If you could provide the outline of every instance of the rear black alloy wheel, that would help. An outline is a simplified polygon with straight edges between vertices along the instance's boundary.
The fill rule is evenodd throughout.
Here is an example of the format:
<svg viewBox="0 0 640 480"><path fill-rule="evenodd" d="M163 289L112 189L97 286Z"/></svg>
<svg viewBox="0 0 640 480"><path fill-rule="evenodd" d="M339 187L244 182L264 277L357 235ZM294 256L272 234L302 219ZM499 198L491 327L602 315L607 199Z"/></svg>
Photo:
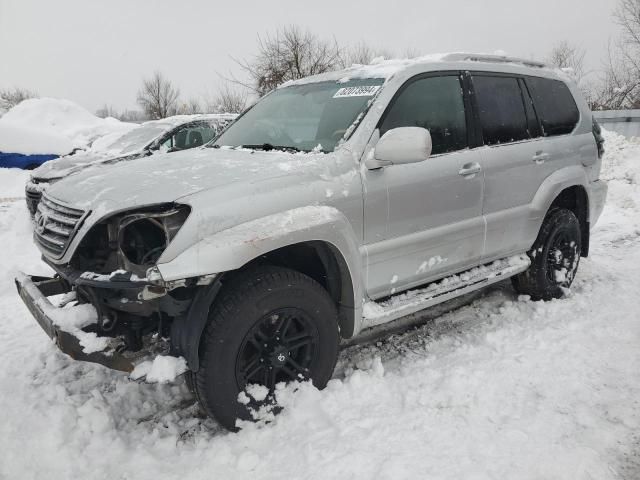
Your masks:
<svg viewBox="0 0 640 480"><path fill-rule="evenodd" d="M337 358L339 337L336 306L324 288L308 276L282 267L263 266L237 273L226 281L209 314L209 320L202 337L200 347L200 369L193 374L196 397L205 412L216 419L227 429L236 430L236 419L253 420L252 411L263 405L273 403L273 393L279 383L310 379L316 387L323 388L331 377ZM239 395L250 385L261 385L267 387L269 393L265 399Z"/></svg>
<svg viewBox="0 0 640 480"><path fill-rule="evenodd" d="M531 264L528 270L512 278L513 285L518 293L530 295L533 300L548 300L562 297L564 288L569 288L573 281L579 265L581 246L581 233L579 221L572 211L562 208L555 208L548 213L544 220L537 238L528 254L531 259Z"/></svg>
<svg viewBox="0 0 640 480"><path fill-rule="evenodd" d="M556 283L563 287L569 287L575 273L574 263L579 261L579 253L578 253L575 240L571 238L567 231L563 230L557 232L551 240L547 255L547 263L546 272L548 283Z"/></svg>
<svg viewBox="0 0 640 480"><path fill-rule="evenodd" d="M308 378L314 354L319 345L319 335L317 329L308 315L302 310L295 308L283 308L267 314L259 320L249 332L242 343L236 363L236 380L241 389L250 384L258 384L266 386L272 393L277 383L300 380L304 380Z"/></svg>

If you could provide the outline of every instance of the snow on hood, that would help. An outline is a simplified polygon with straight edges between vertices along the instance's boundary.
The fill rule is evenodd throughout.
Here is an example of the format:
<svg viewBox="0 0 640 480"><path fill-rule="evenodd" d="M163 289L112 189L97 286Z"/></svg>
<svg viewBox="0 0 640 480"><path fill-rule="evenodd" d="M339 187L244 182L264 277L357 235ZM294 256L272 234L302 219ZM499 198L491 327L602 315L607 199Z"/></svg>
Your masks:
<svg viewBox="0 0 640 480"><path fill-rule="evenodd" d="M250 183L271 178L295 175L300 172L308 172L309 168L302 167L330 162L330 154L294 154L272 151L268 152L234 149L199 148L170 154L160 154L140 159L133 162L123 162L113 165L98 166L57 182L48 191L49 195L72 206L83 209L94 209L96 205L106 202L114 208L120 209L175 201L182 197L207 189L225 186L239 182Z"/></svg>
<svg viewBox="0 0 640 480"><path fill-rule="evenodd" d="M113 118L103 119L97 117L79 105L69 100L49 98L31 98L23 101L5 113L0 121L5 124L20 127L35 128L63 136L70 140L75 148L86 148L96 139L105 135L115 133L123 134L138 125L130 123L121 122Z"/></svg>
<svg viewBox="0 0 640 480"><path fill-rule="evenodd" d="M50 132L28 127L14 125L8 122L4 122L4 118L0 120L0 152L9 153L18 153L26 155L41 154L47 154L64 155L70 153L73 149L72 143L65 137L54 132Z"/></svg>
<svg viewBox="0 0 640 480"><path fill-rule="evenodd" d="M116 160L119 157L99 152L91 151L76 153L72 155L67 155L45 163L32 172L32 178L41 181L50 181L59 179L78 172L93 165Z"/></svg>

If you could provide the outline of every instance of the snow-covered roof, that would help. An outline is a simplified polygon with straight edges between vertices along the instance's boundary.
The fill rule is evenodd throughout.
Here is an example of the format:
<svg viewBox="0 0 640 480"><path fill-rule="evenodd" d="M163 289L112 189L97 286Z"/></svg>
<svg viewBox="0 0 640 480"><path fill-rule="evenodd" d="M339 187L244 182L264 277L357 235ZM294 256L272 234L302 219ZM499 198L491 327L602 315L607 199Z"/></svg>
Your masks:
<svg viewBox="0 0 640 480"><path fill-rule="evenodd" d="M0 119L0 152L7 153L17 153L25 155L45 154L64 155L69 153L74 149L73 145L69 139L54 132L14 125L8 122L4 122Z"/></svg>
<svg viewBox="0 0 640 480"><path fill-rule="evenodd" d="M19 128L36 129L45 131L52 134L64 136L72 143L74 147L85 148L98 138L106 135L117 134L123 134L138 125L121 121L113 118L102 119L94 115L81 106L69 100L45 97L28 99L23 101L4 114L0 121L5 125L11 125Z"/></svg>
<svg viewBox="0 0 640 480"><path fill-rule="evenodd" d="M176 115L157 120L153 120L145 122L141 125L165 125L174 127L188 122L200 120L211 120L228 121L236 118L238 114L223 113L225 114L202 114L180 115Z"/></svg>
<svg viewBox="0 0 640 480"><path fill-rule="evenodd" d="M354 79L377 78L388 79L400 72L413 67L442 63L464 63L465 67L469 69L469 63L474 62L490 63L497 66L512 65L530 69L547 74L566 77L560 70L550 68L540 62L501 55L491 54L457 52L455 53L444 53L432 54L409 59L385 59L381 57L373 59L369 65L355 64L345 69L316 75L293 81L285 82L281 87L310 83L326 81L346 82Z"/></svg>

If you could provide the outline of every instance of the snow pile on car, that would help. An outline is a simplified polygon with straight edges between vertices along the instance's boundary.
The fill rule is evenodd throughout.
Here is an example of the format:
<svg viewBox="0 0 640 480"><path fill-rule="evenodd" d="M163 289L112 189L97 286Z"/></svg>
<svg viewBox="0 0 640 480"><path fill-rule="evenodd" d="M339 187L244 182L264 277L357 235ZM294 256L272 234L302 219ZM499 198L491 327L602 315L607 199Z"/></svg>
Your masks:
<svg viewBox="0 0 640 480"><path fill-rule="evenodd" d="M58 133L21 126L11 124L0 119L0 152L9 153L19 153L25 155L52 154L57 155L64 155L72 152L74 146L68 138Z"/></svg>
<svg viewBox="0 0 640 480"><path fill-rule="evenodd" d="M25 100L8 111L0 120L0 124L38 130L65 137L71 142L74 148L87 148L98 138L109 135L117 137L136 127L136 124L122 122L113 118L100 119L79 105L69 100L50 98L34 98Z"/></svg>

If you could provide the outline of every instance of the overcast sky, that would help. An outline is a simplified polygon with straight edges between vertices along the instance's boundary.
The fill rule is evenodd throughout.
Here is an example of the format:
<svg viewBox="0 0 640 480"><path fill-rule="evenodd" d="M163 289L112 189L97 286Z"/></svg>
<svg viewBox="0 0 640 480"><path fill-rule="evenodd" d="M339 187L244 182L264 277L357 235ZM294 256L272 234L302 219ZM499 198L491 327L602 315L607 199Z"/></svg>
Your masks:
<svg viewBox="0 0 640 480"><path fill-rule="evenodd" d="M340 44L355 44L360 41L401 54L408 49L426 53L453 51L492 52L499 49L513 55L543 59L557 41L566 39L586 49L588 67L598 68L606 52L607 42L618 33L611 16L617 0L394 0L390 1L330 0L311 2L302 0L268 1L249 0L231 1L189 0L0 0L0 87L20 86L35 90L41 95L68 98L93 111L106 103L118 109L135 108L136 93L143 77L158 69L178 85L184 97L213 95L225 76L240 71L231 58L248 58L256 51L257 37L287 24L298 24L328 38L335 37Z"/></svg>

